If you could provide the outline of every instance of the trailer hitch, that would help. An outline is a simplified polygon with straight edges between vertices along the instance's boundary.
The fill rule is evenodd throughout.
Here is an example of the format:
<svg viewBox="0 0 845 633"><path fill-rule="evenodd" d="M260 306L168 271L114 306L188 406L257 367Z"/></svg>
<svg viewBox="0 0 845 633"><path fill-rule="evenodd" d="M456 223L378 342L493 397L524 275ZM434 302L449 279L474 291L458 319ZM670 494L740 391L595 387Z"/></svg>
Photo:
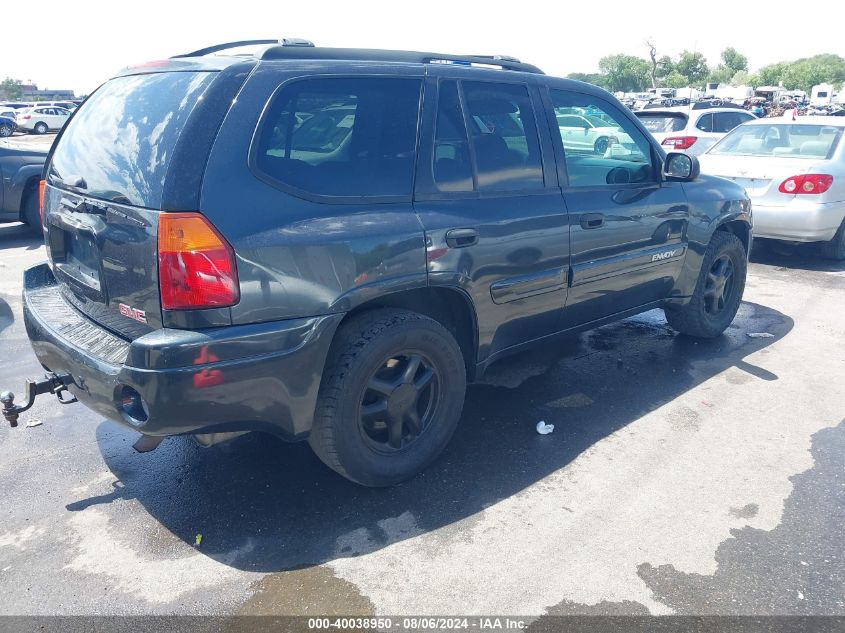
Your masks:
<svg viewBox="0 0 845 633"><path fill-rule="evenodd" d="M24 390L26 399L22 405L14 405L15 396L11 391L0 392L0 403L2 403L2 415L9 423L11 427L17 427L19 415L33 406L36 396L48 393L54 394L62 404L69 404L77 401L76 397L68 392L67 386L73 379L67 374L58 375L48 371L42 380L26 380Z"/></svg>

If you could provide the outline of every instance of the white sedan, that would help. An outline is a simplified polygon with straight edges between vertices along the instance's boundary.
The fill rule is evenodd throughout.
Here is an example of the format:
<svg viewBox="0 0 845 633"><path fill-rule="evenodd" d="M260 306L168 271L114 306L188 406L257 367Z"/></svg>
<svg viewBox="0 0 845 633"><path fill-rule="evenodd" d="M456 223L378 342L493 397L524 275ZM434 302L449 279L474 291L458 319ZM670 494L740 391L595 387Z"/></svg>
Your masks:
<svg viewBox="0 0 845 633"><path fill-rule="evenodd" d="M560 113L556 116L564 149L597 154L604 156L612 145L618 144L625 148L629 148L634 145L631 137L617 126L599 117L587 114Z"/></svg>
<svg viewBox="0 0 845 633"><path fill-rule="evenodd" d="M775 118L759 119L746 123L732 131L700 158L702 172L727 178L744 186L752 202L754 236L801 242L819 242L823 256L845 260L845 144L841 141L845 128L845 121L838 117L806 116L795 119Z"/></svg>

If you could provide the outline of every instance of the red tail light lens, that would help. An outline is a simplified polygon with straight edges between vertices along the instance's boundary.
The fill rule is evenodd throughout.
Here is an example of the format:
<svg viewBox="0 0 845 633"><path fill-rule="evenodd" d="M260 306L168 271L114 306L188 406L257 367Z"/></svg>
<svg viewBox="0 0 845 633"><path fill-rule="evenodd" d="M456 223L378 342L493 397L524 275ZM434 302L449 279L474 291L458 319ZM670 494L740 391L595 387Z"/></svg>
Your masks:
<svg viewBox="0 0 845 633"><path fill-rule="evenodd" d="M683 150L688 149L697 141L697 137L691 136L681 136L679 137L669 137L663 140L662 145L668 147L678 150Z"/></svg>
<svg viewBox="0 0 845 633"><path fill-rule="evenodd" d="M833 176L825 174L805 174L790 177L781 183L778 190L782 193L794 195L806 194L813 195L821 194L827 191L831 186L833 182Z"/></svg>
<svg viewBox="0 0 845 633"><path fill-rule="evenodd" d="M161 302L163 309L196 309L231 306L239 301L239 286L233 249L204 216L198 213L163 213L160 217L158 229L158 253Z"/></svg>
<svg viewBox="0 0 845 633"><path fill-rule="evenodd" d="M32 118L31 115L24 115L20 117L22 118L20 119L25 120L30 120Z"/></svg>
<svg viewBox="0 0 845 633"><path fill-rule="evenodd" d="M44 224L45 215L44 202L46 181L42 179L39 183L39 209L42 227Z"/></svg>

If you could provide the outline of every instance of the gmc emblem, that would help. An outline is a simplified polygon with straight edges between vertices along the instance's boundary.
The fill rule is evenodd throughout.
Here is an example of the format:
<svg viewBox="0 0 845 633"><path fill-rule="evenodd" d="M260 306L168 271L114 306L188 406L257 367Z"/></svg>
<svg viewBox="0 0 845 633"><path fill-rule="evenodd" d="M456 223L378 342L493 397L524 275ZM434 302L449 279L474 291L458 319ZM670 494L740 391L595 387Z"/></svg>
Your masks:
<svg viewBox="0 0 845 633"><path fill-rule="evenodd" d="M120 314L127 317L142 323L146 324L147 322L146 318L145 311L135 308L123 303L119 303L119 310Z"/></svg>

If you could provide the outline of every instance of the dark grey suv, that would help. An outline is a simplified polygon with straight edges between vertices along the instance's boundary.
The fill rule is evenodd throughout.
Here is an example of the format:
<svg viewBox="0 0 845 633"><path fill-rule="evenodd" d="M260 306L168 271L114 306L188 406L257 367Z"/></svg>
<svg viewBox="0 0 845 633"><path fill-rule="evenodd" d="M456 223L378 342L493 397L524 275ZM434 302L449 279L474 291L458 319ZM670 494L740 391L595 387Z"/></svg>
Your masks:
<svg viewBox="0 0 845 633"><path fill-rule="evenodd" d="M512 58L317 48L295 40L270 46L256 56L205 56L221 47L125 70L89 96L61 133L45 166L42 214L49 261L25 273L25 323L36 354L50 375L29 387L29 396L48 391L75 397L94 410L144 434L139 449L152 449L167 434L193 434L206 445L245 431L266 431L291 440L307 439L325 464L358 483L387 486L415 474L437 457L458 425L467 381L479 377L494 360L532 343L662 306L672 327L691 336L716 337L730 324L741 300L752 234L750 204L743 190L729 181L699 175L695 158L664 153L632 113L608 93L590 85L548 76ZM582 131L558 124L570 114L590 117L596 125ZM7 418L25 408L5 396Z"/></svg>

